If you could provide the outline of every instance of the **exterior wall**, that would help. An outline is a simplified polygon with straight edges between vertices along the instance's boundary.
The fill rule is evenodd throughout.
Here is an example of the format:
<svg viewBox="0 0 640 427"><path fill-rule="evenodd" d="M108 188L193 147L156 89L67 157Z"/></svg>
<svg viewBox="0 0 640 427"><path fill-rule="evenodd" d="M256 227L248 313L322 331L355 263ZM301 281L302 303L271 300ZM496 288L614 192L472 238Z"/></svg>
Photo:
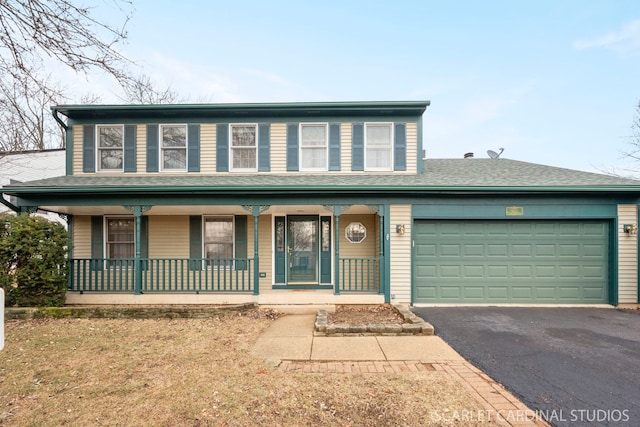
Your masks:
<svg viewBox="0 0 640 427"><path fill-rule="evenodd" d="M361 257L374 258L379 255L376 243L376 236L378 233L377 221L375 215L353 215L345 214L340 216L340 228L339 255L344 258L355 257ZM367 228L367 234L365 240L360 243L352 243L347 240L345 236L345 229L351 222L360 222Z"/></svg>
<svg viewBox="0 0 640 427"><path fill-rule="evenodd" d="M149 218L149 236L148 238L149 258L189 258L189 216L155 216L151 215Z"/></svg>
<svg viewBox="0 0 640 427"><path fill-rule="evenodd" d="M286 145L286 123L280 122L270 122L270 173L306 174L309 172L293 172L287 171ZM200 123L200 174L217 174L216 167L216 123ZM371 172L351 171L352 151L352 122L341 122L341 171L314 172L318 173L355 173L359 174ZM396 171L392 173L409 174L415 174L417 170L418 155L417 122L407 122L406 131L406 171ZM73 136L72 140L73 148L72 171L74 175L83 174L83 125L76 124L72 128ZM136 129L136 163L137 175L147 174L146 169L146 124L138 123ZM96 172L96 174L116 174L125 172ZM226 175L231 172L221 172ZM157 174L163 172L153 172Z"/></svg>
<svg viewBox="0 0 640 427"><path fill-rule="evenodd" d="M619 303L638 303L638 235L633 236L623 231L624 224L638 224L638 218L637 205L618 205L618 297Z"/></svg>
<svg viewBox="0 0 640 427"><path fill-rule="evenodd" d="M270 133L271 139L271 172L276 173L283 173L287 172L286 161L286 123L275 123L271 125Z"/></svg>
<svg viewBox="0 0 640 427"><path fill-rule="evenodd" d="M259 290L261 293L264 291L270 290L273 282L273 271L272 267L273 263L273 222L272 215L261 215L259 218L259 222L258 226L259 230L259 235L258 239L260 260L259 273L265 273L266 277L259 279ZM249 222L251 223L248 238L251 249L247 256L253 257L253 217L249 216Z"/></svg>
<svg viewBox="0 0 640 427"><path fill-rule="evenodd" d="M411 303L411 275L412 253L411 249L412 235L412 209L411 205L390 205L390 224L391 228L390 237L390 292L392 296L392 302L405 303ZM405 232L402 236L396 232L396 225L403 224L405 228Z"/></svg>
<svg viewBox="0 0 640 427"><path fill-rule="evenodd" d="M73 219L73 258L91 258L91 216L75 216Z"/></svg>

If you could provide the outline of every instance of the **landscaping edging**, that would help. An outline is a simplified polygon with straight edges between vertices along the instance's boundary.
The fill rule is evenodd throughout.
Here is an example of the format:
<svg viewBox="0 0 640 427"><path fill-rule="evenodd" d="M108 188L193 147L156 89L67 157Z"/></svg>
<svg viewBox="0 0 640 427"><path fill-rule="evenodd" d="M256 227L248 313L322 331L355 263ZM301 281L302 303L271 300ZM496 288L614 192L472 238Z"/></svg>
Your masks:
<svg viewBox="0 0 640 427"><path fill-rule="evenodd" d="M184 318L206 318L217 317L249 311L258 308L254 302L246 304L217 306L76 306L25 308L19 307L8 307L4 309L5 320L25 320L47 318L133 318L137 319Z"/></svg>
<svg viewBox="0 0 640 427"><path fill-rule="evenodd" d="M392 306L403 318L404 322L401 324L328 324L328 314L326 310L320 310L317 312L314 331L314 336L387 336L410 335L434 335L434 329L432 325L414 314L405 306L392 304Z"/></svg>

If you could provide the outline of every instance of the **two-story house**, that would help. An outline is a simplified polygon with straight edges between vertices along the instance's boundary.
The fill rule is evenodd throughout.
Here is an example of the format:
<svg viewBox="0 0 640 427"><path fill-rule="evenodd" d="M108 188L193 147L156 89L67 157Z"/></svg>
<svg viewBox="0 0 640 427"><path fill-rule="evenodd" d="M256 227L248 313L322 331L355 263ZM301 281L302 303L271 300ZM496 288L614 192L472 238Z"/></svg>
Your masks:
<svg viewBox="0 0 640 427"><path fill-rule="evenodd" d="M637 181L504 159L423 159L423 116L429 101L307 103L164 105L72 105L52 107L54 115L66 130L66 176L3 187L2 193L15 197L17 209L28 212L40 208L67 215L72 242L68 304L210 304L256 302L261 304L430 303L582 303L613 304L638 302L638 207L640 185Z"/></svg>

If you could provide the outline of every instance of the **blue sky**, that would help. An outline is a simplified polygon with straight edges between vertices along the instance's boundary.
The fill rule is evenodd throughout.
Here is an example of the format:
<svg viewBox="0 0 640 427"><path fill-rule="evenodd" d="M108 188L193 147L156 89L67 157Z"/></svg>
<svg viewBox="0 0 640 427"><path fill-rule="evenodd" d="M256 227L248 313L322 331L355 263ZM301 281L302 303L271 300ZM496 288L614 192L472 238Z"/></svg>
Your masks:
<svg viewBox="0 0 640 427"><path fill-rule="evenodd" d="M430 158L461 158L467 151L486 158L486 150L503 148L505 158L591 171L616 169L620 171L629 166L622 153L627 150L635 108L640 98L640 3L636 1L543 1L332 1L172 1L135 1L135 9L128 27L128 42L120 49L161 85L169 85L189 102L229 102L431 100L424 118L424 143ZM111 82L104 76L90 78L86 86L106 103L118 102ZM115 23L120 15L114 14L108 18ZM108 13L104 7L96 12Z"/></svg>

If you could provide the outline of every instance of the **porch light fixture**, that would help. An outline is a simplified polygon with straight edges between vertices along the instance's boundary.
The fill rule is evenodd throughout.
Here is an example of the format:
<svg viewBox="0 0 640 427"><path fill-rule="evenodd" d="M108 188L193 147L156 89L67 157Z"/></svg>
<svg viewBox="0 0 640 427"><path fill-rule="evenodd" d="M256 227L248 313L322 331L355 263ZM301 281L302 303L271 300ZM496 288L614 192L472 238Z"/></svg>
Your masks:
<svg viewBox="0 0 640 427"><path fill-rule="evenodd" d="M396 227L396 232L400 235L404 235L405 231L405 227L404 224L397 224Z"/></svg>
<svg viewBox="0 0 640 427"><path fill-rule="evenodd" d="M638 232L638 228L637 224L633 223L635 224L624 224L623 228L624 232L629 234L632 235L636 235Z"/></svg>

